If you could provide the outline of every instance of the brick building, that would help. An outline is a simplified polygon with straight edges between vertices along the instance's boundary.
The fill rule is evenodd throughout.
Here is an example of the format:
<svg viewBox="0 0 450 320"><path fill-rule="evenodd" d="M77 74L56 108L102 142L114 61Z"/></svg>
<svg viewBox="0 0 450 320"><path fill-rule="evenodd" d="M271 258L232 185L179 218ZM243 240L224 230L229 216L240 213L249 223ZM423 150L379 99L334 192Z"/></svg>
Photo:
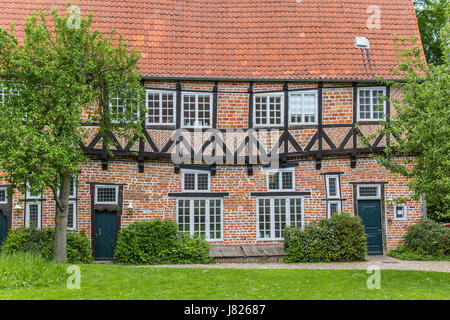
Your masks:
<svg viewBox="0 0 450 320"><path fill-rule="evenodd" d="M93 12L94 27L105 32L114 27L135 47L142 51L142 84L146 89L145 139L134 142L118 139L111 158L105 149L94 125L83 149L92 161L80 168L78 183L73 184L69 221L71 231L85 230L92 240L96 259L111 259L117 231L134 221L167 218L175 219L183 231L202 235L215 246L247 245L278 245L282 243L282 230L287 224L302 226L342 210L361 216L369 236L369 254L381 254L399 245L407 227L423 217L422 201L409 201L404 205L387 204L385 200L410 196L406 179L389 173L370 158L369 154L380 152L387 143L395 144L395 139L377 135L369 148L362 145L358 136L376 134L379 120L396 113L389 102L381 102L379 95L400 96L400 92L376 82L375 76L393 79L388 68L396 64L393 36L419 34L412 0L343 1L339 0L261 0L257 1L203 0L109 1L101 4L95 1L76 0L82 15ZM6 198L6 181L0 181L0 223L4 230L34 223L41 227L51 227L54 222L55 204L50 190L41 195L16 193L11 200ZM25 17L38 8L47 12L54 6L64 11L65 1L23 1L1 0L0 27L15 23L17 30L22 30ZM112 111L121 109L121 100L111 102ZM179 163L179 156L188 161Z"/></svg>

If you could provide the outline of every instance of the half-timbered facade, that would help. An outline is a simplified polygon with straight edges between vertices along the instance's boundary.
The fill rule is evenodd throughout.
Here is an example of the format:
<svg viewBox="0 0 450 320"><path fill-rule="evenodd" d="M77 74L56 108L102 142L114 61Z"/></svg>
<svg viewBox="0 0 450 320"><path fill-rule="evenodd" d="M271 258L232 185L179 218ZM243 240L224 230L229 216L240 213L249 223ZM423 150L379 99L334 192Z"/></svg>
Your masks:
<svg viewBox="0 0 450 320"><path fill-rule="evenodd" d="M375 75L392 78L388 67L395 64L393 33L404 35L419 34L412 1L374 1L375 8L370 10L367 1L308 0L248 1L124 1L98 5L82 0L76 1L82 12L93 12L97 27L105 31L114 26L136 47L142 51L142 84L146 89L146 114L142 116L144 138L130 141L116 138L110 154L104 147L96 125L89 128L91 134L82 147L91 161L80 169L78 180L71 188L69 228L75 231L85 230L91 238L98 260L112 257L116 232L132 222L160 218L175 219L182 231L203 236L213 245L276 245L282 243L284 226L291 225L302 226L342 211L361 216L369 239L369 253L380 254L399 245L407 227L423 217L423 202L410 200L404 205L387 204L386 200L410 197L406 178L390 174L371 158L369 154L381 152L386 144L395 144L395 138L377 134L380 120L389 119L396 111L381 96L400 97L401 93L376 81ZM33 222L42 227L53 226L55 209L50 190L41 195L16 193L12 199L6 199L4 182L0 187L0 207L4 228L26 226ZM20 27L26 15L34 9L49 10L53 4L62 8L60 1L35 1L34 5L13 5L0 15L0 26L16 23ZM112 99L110 106L112 113L123 109L120 99ZM363 145L358 137L375 135L369 147Z"/></svg>

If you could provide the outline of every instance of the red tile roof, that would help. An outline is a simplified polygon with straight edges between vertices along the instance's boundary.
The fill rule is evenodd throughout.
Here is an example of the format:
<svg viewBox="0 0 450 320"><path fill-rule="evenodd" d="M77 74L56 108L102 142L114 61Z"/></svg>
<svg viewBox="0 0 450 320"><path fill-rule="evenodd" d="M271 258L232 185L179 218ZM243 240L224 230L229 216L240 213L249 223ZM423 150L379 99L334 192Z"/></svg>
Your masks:
<svg viewBox="0 0 450 320"><path fill-rule="evenodd" d="M80 5L82 15L94 14L94 27L105 33L113 27L143 53L141 61L142 73L146 77L229 79L372 79L365 70L360 50L355 48L354 36L366 36L370 41L370 54L374 74L392 78L388 67L396 64L393 35L419 35L413 0L173 0L72 0L72 4ZM54 7L61 11L65 9L66 0L0 0L0 27L8 27L11 23L15 24L19 37L23 32L25 18L35 10L42 10L47 13ZM381 29L367 29L368 8L376 4L381 10Z"/></svg>

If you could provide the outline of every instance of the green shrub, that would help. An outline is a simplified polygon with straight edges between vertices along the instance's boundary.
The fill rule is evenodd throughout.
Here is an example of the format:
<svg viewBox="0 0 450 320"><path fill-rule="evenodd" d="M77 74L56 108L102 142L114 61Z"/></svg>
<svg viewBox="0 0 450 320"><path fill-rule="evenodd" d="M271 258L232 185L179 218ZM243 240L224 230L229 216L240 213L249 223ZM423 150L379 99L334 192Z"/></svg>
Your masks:
<svg viewBox="0 0 450 320"><path fill-rule="evenodd" d="M41 255L30 252L18 252L14 254L8 254L4 252L0 252L0 289L29 288L46 287L54 285L63 284L67 276L64 265L58 264L45 260Z"/></svg>
<svg viewBox="0 0 450 320"><path fill-rule="evenodd" d="M329 219L322 220L317 224L310 223L302 230L298 228L291 227L287 227L285 231L285 248L286 254L284 261L288 263L303 262L324 262L347 261L357 261L364 260L367 248L365 231L360 218L344 213L334 215Z"/></svg>
<svg viewBox="0 0 450 320"><path fill-rule="evenodd" d="M46 228L38 230L34 228L20 228L18 229L9 230L7 238L2 247L2 251L11 254L18 252L32 252L40 254L44 258L52 261L54 252L54 229L50 228ZM90 242L83 230L80 234L68 232L67 237L67 254L69 263L90 263L92 259L92 252Z"/></svg>
<svg viewBox="0 0 450 320"><path fill-rule="evenodd" d="M187 235L179 232L176 222L168 219L164 220L158 219L146 222L135 222L120 231L115 252L115 260L117 263L134 264L171 264L194 263L209 263L213 260L209 255L209 246L207 242L200 238Z"/></svg>
<svg viewBox="0 0 450 320"><path fill-rule="evenodd" d="M398 258L408 260L450 260L450 229L445 227L443 224L431 220L425 219L416 224L409 227L405 239L404 244L398 249L389 251L388 255Z"/></svg>

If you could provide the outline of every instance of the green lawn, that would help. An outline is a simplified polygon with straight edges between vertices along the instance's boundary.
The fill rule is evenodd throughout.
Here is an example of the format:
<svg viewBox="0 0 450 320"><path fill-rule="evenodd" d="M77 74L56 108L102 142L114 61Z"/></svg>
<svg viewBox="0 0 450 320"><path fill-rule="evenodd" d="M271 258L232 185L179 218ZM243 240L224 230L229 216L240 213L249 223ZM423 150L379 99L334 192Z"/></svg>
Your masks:
<svg viewBox="0 0 450 320"><path fill-rule="evenodd" d="M0 299L161 299L165 300L178 299L234 299L238 300L255 299L450 299L450 273L381 270L381 290L368 290L366 284L368 275L365 270L253 270L231 269L160 269L102 265L82 265L81 270L81 290L68 290L66 286L30 289L8 289L0 290Z"/></svg>

